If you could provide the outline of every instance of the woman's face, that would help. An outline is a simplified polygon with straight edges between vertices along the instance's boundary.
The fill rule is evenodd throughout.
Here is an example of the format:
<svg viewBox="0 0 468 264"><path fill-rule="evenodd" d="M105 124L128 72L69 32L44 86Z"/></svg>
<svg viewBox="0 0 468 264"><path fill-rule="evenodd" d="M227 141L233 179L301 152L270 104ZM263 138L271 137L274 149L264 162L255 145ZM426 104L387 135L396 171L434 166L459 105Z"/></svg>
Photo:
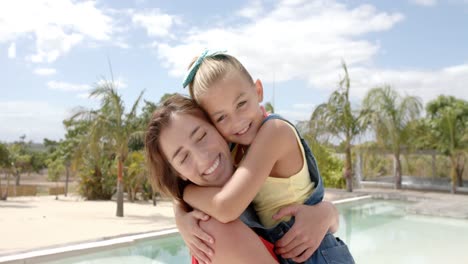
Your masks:
<svg viewBox="0 0 468 264"><path fill-rule="evenodd" d="M222 137L212 124L205 119L200 117L188 114L174 114L171 118L170 124L161 131L160 140L161 149L168 161L184 180L189 180L194 183L201 186L223 186L232 175L233 171L232 161L227 142Z"/></svg>

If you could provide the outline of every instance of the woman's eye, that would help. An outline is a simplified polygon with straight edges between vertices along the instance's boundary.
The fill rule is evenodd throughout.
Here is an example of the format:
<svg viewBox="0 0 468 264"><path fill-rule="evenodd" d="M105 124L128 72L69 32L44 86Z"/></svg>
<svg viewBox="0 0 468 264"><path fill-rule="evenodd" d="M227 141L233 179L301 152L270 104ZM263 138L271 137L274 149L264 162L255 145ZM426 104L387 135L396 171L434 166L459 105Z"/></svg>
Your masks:
<svg viewBox="0 0 468 264"><path fill-rule="evenodd" d="M182 159L181 164L182 164L187 160L188 156L188 154L185 154L184 158Z"/></svg>
<svg viewBox="0 0 468 264"><path fill-rule="evenodd" d="M225 119L225 116L223 115L221 116L215 121L219 123L220 122Z"/></svg>
<svg viewBox="0 0 468 264"><path fill-rule="evenodd" d="M243 106L248 102L246 101L241 101L243 102L239 102L237 108L239 108Z"/></svg>
<svg viewBox="0 0 468 264"><path fill-rule="evenodd" d="M198 142L202 140L206 135L208 133L204 132L202 136L198 139Z"/></svg>

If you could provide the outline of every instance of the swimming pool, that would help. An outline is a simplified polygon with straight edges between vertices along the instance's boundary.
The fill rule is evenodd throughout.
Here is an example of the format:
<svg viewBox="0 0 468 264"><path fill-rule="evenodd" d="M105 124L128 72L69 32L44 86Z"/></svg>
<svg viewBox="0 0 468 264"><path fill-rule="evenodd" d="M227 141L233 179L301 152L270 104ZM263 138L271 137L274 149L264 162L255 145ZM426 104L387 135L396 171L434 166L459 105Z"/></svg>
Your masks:
<svg viewBox="0 0 468 264"><path fill-rule="evenodd" d="M426 263L468 263L468 256L465 252L468 248L468 220L455 219L438 217L431 217L407 213L405 209L411 205L407 202L377 200L354 202L350 204L337 205L340 211L340 228L337 235L347 243L357 263L409 263L413 264Z"/></svg>
<svg viewBox="0 0 468 264"><path fill-rule="evenodd" d="M368 199L366 200L336 205L340 212L340 228L337 235L347 243L357 263L361 264L372 263L468 263L468 257L466 253L468 246L468 220L424 216L407 213L406 208L411 205L407 202ZM153 264L168 263L190 263L189 253L179 235L170 235L163 238L139 241L128 246L124 246L114 249L41 263L60 264L89 264L100 263L104 264L135 263Z"/></svg>
<svg viewBox="0 0 468 264"><path fill-rule="evenodd" d="M123 247L74 257L50 262L45 262L51 264L125 264L129 263L140 264L155 264L190 263L190 258L189 253L183 241L179 235L172 235L164 238L154 239L136 243L136 245Z"/></svg>

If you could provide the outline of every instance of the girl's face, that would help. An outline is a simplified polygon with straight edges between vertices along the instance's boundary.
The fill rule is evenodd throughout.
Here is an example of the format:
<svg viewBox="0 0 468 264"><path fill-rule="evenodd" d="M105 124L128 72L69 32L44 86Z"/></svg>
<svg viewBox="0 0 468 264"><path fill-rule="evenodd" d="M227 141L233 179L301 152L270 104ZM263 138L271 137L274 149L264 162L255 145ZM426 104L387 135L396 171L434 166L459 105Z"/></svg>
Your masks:
<svg viewBox="0 0 468 264"><path fill-rule="evenodd" d="M225 139L231 142L247 145L251 144L261 124L263 117L263 113L259 104L263 98L263 87L258 79L256 83L252 83L239 73L234 72L227 75L213 84L206 93L199 97L199 101L201 106L208 114L213 123Z"/></svg>
<svg viewBox="0 0 468 264"><path fill-rule="evenodd" d="M200 186L223 186L232 175L233 171L232 161L227 142L222 137L212 124L203 118L188 114L174 114L171 118L170 124L161 131L160 139L160 143L163 154L172 166L181 176L184 180L188 180Z"/></svg>

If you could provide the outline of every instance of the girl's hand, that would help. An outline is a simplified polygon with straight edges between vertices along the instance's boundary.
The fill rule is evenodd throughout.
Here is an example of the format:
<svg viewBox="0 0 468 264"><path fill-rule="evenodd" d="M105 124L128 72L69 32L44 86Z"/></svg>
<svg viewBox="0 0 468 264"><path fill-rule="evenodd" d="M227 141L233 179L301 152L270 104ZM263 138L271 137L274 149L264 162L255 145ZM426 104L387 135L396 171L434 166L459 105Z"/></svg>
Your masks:
<svg viewBox="0 0 468 264"><path fill-rule="evenodd" d="M176 215L176 224L182 237L190 251L191 255L197 259L200 264L207 263L211 263L211 256L213 256L214 252L210 245L214 243L213 238L202 229L201 229L199 225L199 221L207 221L210 217L206 214L196 209L190 212L179 211Z"/></svg>
<svg viewBox="0 0 468 264"><path fill-rule="evenodd" d="M296 262L303 262L310 258L319 246L321 242L324 238L328 230L332 227L336 227L338 219L338 212L330 202L322 202L313 206L303 205L292 205L282 208L278 213L273 216L273 219L279 219L285 216L295 216L295 222L292 228L279 240L275 243L276 253L284 258L290 258Z"/></svg>

